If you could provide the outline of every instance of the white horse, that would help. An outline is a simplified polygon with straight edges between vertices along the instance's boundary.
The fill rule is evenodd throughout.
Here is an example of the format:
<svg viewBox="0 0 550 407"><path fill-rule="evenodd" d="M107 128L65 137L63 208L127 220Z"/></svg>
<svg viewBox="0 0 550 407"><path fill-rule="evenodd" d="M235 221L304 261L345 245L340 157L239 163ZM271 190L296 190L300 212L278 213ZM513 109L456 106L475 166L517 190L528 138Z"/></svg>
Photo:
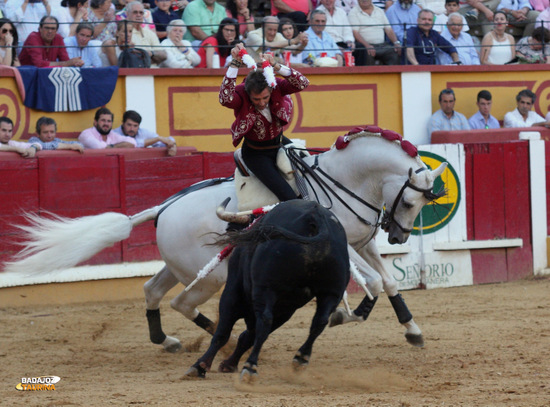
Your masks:
<svg viewBox="0 0 550 407"><path fill-rule="evenodd" d="M364 321L368 316L380 292L384 289L392 304L400 322L406 329L405 335L409 343L423 347L422 334L397 289L397 282L384 267L373 239L379 226L389 233L390 244L403 243L408 239L416 217L426 203L439 197L432 192L434 181L444 170L445 164L432 171L425 166L418 156L412 157L404 151L399 141L388 141L379 134L364 131L346 138L346 148L330 150L316 156L307 157L302 160L313 170L305 174L309 198L334 211L346 230L350 257L364 277L375 300L366 297L351 316L340 309L332 316L331 325L353 321ZM216 217L216 208L227 197L233 198L227 210L236 211L236 205L234 181L217 183L186 194L175 195L163 203L132 216L115 213L108 213L74 219L59 218L49 219L33 217L30 226L20 227L28 233L28 243L14 262L7 264L6 271L31 272L46 272L71 267L89 258L100 250L128 237L133 227L146 221L157 219L157 246L166 265L144 285L151 342L162 345L170 353L181 349L180 340L163 334L159 306L166 293L178 283L189 285L196 277L198 271L216 256L218 249L208 244L214 240L210 232L223 233L227 224ZM210 333L214 332L214 323L196 309L217 293L226 281L227 267L225 260L190 290L179 294L171 302L172 307ZM383 205L387 209L381 217Z"/></svg>

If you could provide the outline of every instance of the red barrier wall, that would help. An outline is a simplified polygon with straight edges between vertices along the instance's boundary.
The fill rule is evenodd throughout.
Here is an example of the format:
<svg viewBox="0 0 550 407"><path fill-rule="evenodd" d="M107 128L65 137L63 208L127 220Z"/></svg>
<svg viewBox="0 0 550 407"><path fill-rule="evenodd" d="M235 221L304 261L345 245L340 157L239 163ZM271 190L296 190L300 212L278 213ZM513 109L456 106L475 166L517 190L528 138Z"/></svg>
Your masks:
<svg viewBox="0 0 550 407"><path fill-rule="evenodd" d="M532 254L529 179L529 144L525 141L502 143L465 144L467 232L468 240L485 240L509 238L523 238L523 248L481 249L471 251L474 284L515 280L532 274L533 267Z"/></svg>
<svg viewBox="0 0 550 407"><path fill-rule="evenodd" d="M40 151L35 159L24 159L13 153L3 153L0 162L0 201L4 203L0 216L0 263L17 252L17 231L13 225L23 223L23 212L42 213L49 211L63 216L74 217L93 215L110 211L125 213L131 215L158 204L182 189L206 178L232 176L234 169L232 153L197 153L194 148L179 147L177 156L166 157L163 149L146 149L126 150L122 149L87 151L81 156L69 151ZM104 264L159 259L153 222L148 222L135 228L129 239L104 250L90 260L87 264Z"/></svg>

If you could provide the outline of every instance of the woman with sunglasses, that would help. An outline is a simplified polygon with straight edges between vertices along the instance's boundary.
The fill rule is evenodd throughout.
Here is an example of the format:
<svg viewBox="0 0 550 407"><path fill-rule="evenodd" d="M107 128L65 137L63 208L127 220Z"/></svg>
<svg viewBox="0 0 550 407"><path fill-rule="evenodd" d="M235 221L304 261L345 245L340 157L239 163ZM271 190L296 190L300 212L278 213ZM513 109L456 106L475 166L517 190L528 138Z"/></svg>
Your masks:
<svg viewBox="0 0 550 407"><path fill-rule="evenodd" d="M17 57L16 49L18 44L18 36L17 31L13 23L9 19L5 18L0 18L0 65L15 66L20 66L20 63Z"/></svg>

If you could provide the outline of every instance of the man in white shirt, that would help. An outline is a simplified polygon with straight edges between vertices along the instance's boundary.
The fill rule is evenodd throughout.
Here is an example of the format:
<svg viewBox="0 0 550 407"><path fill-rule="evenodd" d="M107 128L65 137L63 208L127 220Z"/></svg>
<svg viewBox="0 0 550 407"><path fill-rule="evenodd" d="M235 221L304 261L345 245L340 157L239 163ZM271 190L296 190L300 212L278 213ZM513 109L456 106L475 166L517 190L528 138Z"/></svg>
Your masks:
<svg viewBox="0 0 550 407"><path fill-rule="evenodd" d="M141 48L148 52L151 58L152 64L159 64L167 59L167 54L160 44L158 37L155 32L146 27L143 27L144 15L145 12L143 4L137 1L134 1L126 6L129 21L133 22L133 26L132 41L137 48Z"/></svg>
<svg viewBox="0 0 550 407"><path fill-rule="evenodd" d="M316 9L324 11L327 19L327 24L325 30L335 41L340 48L352 50L355 48L353 32L348 18L346 12L342 9L335 6L336 0L320 0L321 5Z"/></svg>
<svg viewBox="0 0 550 407"><path fill-rule="evenodd" d="M373 5L372 0L359 0L358 5L351 10L348 16L356 42L357 49L354 54L356 65L374 65L377 59L382 65L397 65L399 62L399 56L401 53L401 44L392 28L384 11ZM385 42L385 36L386 34L392 44Z"/></svg>
<svg viewBox="0 0 550 407"><path fill-rule="evenodd" d="M33 158L38 150L43 149L39 143L31 143L12 140L13 134L13 121L6 116L2 116L0 119L0 152L15 152L26 158Z"/></svg>
<svg viewBox="0 0 550 407"><path fill-rule="evenodd" d="M31 32L38 31L39 25L39 21L45 16L49 16L52 10L51 6L47 0L42 0L39 2L31 2L28 0L11 0L6 4L5 11L6 16L13 22L17 30L18 34L19 43L23 44Z"/></svg>
<svg viewBox="0 0 550 407"><path fill-rule="evenodd" d="M550 123L546 121L542 116L531 110L536 99L536 95L529 89L521 90L516 97L517 104L517 108L511 112L506 113L504 117L504 128L515 128L541 126L549 127Z"/></svg>

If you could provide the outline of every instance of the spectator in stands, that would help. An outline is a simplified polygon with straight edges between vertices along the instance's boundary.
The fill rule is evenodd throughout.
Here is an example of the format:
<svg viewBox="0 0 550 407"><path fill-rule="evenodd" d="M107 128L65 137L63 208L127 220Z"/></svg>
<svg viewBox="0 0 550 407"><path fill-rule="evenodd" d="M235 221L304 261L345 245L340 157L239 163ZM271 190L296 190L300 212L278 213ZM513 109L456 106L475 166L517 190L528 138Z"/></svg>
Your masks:
<svg viewBox="0 0 550 407"><path fill-rule="evenodd" d="M348 14L350 10L358 4L357 0L337 0L336 5L344 10L346 14ZM388 4L386 7L387 1L383 0L377 0L373 3L377 6L386 10L390 7L389 6Z"/></svg>
<svg viewBox="0 0 550 407"><path fill-rule="evenodd" d="M143 25L144 12L144 7L142 3L138 1L133 1L126 6L129 17L129 21L131 21L133 25L132 40L136 47L146 50L150 54L152 64L159 64L167 59L167 53L162 48L156 33Z"/></svg>
<svg viewBox="0 0 550 407"><path fill-rule="evenodd" d="M32 65L38 67L58 66L65 67L80 67L84 65L84 61L79 57L69 58L63 39L57 32L58 26L57 18L50 16L46 16L41 19L38 32L34 32L30 34L24 44L19 58L21 65Z"/></svg>
<svg viewBox="0 0 550 407"><path fill-rule="evenodd" d="M15 66L21 66L17 55L18 33L13 23L8 19L4 18L0 18L0 65Z"/></svg>
<svg viewBox="0 0 550 407"><path fill-rule="evenodd" d="M536 11L542 12L543 11L549 7L550 7L550 0L530 0L530 4L532 9Z"/></svg>
<svg viewBox="0 0 550 407"><path fill-rule="evenodd" d="M64 39L76 35L76 28L79 23L88 21L88 0L62 0L59 7L54 7L51 14L57 18L60 24L58 32Z"/></svg>
<svg viewBox="0 0 550 407"><path fill-rule="evenodd" d="M6 17L13 21L18 31L20 43L24 43L29 35L40 27L38 23L43 17L50 15L52 10L48 0L43 0L36 2L29 2L29 0L10 0L6 6Z"/></svg>
<svg viewBox="0 0 550 407"><path fill-rule="evenodd" d="M516 47L516 57L518 57L519 61L525 63L550 63L550 31L543 27L537 27L530 37L524 37L519 40Z"/></svg>
<svg viewBox="0 0 550 407"><path fill-rule="evenodd" d="M434 24L434 29L440 33L447 29L447 25L448 17L450 14L458 12L460 8L459 0L445 0L445 13L436 16ZM461 14L463 27L461 32L467 33L470 29L468 25L465 17Z"/></svg>
<svg viewBox="0 0 550 407"><path fill-rule="evenodd" d="M348 16L356 43L357 47L354 53L355 60L355 64L359 66L366 65L374 65L376 61L384 65L395 65L399 64L399 55L401 55L401 44L391 26L383 10L373 5L372 0L358 0L359 4L351 10ZM386 35L391 43L386 42L385 37Z"/></svg>
<svg viewBox="0 0 550 407"><path fill-rule="evenodd" d="M285 51L291 52L289 62L292 67L305 67L310 66L303 63L303 51L305 47L308 43L308 38L307 34L301 33L297 30L296 24L293 20L286 18L282 18L280 21L279 30L280 32L286 40L291 40L295 38L300 35L302 35L302 41L298 44L286 47L285 46Z"/></svg>
<svg viewBox="0 0 550 407"><path fill-rule="evenodd" d="M202 42L198 51L201 61L197 67L200 68L216 68L225 66L227 57L231 54L231 49L239 42L237 38L238 22L232 18L226 17L221 22L215 35L208 37ZM219 65L217 60L214 64L214 58L219 58Z"/></svg>
<svg viewBox="0 0 550 407"><path fill-rule="evenodd" d="M118 66L118 59L122 50L136 46L132 41L133 25L124 19L123 21L116 22L117 28L115 39L104 41L100 55L103 66Z"/></svg>
<svg viewBox="0 0 550 407"><path fill-rule="evenodd" d="M112 127L114 116L110 110L104 107L102 107L95 112L93 127L85 130L79 135L78 140L88 149L125 148L132 148L136 147L136 140L132 137L124 136L112 131Z"/></svg>
<svg viewBox="0 0 550 407"><path fill-rule="evenodd" d="M420 7L424 9L428 9L432 11L436 17L440 15L446 14L446 10L445 6L446 2L445 0L418 0L414 2L420 6Z"/></svg>
<svg viewBox="0 0 550 407"><path fill-rule="evenodd" d="M488 65L502 65L511 61L515 55L515 40L511 35L505 32L508 23L506 15L503 11L497 11L494 15L494 26L493 30L486 34L483 38L481 45L481 52L480 56L481 64Z"/></svg>
<svg viewBox="0 0 550 407"><path fill-rule="evenodd" d="M192 42L193 46L197 46L208 37L214 34L219 27L220 22L226 17L226 12L224 7L216 2L216 0L193 0L185 9L183 15L183 19L188 29L184 39Z"/></svg>
<svg viewBox="0 0 550 407"><path fill-rule="evenodd" d="M406 51L408 61L413 65L434 65L437 63L436 56L436 52L440 50L448 54L454 64L461 64L456 48L452 45L436 31L432 29L434 18L433 12L427 9L422 9L418 15L418 26L407 29L407 36Z"/></svg>
<svg viewBox="0 0 550 407"><path fill-rule="evenodd" d="M310 12L312 8L312 4L311 0L271 0L271 12L272 16L276 16L279 18L285 17L289 18L295 22L299 31L302 32L306 30L308 26L308 15L311 20Z"/></svg>
<svg viewBox="0 0 550 407"><path fill-rule="evenodd" d="M180 18L176 12L172 9L171 4L171 0L154 0L157 7L152 13L153 21L155 25L156 33L159 39L163 39L167 37L167 27L170 22L174 20L179 20Z"/></svg>
<svg viewBox="0 0 550 407"><path fill-rule="evenodd" d="M324 56L336 59L337 66L342 67L344 62L343 56L338 46L332 37L324 31L325 29L327 19L324 11L317 9L311 12L310 21L310 27L305 32L308 36L308 43L304 51L304 55L311 55L316 59Z"/></svg>
<svg viewBox="0 0 550 407"><path fill-rule="evenodd" d="M497 129L501 127L498 121L495 117L491 115L492 101L492 97L491 93L487 90L481 90L477 96L477 105L479 110L468 120L470 126L472 130L479 129Z"/></svg>
<svg viewBox="0 0 550 407"><path fill-rule="evenodd" d="M93 23L94 29L93 39L103 42L107 40L113 39L116 32L115 10L111 0L89 0L90 8L88 11L88 22Z"/></svg>
<svg viewBox="0 0 550 407"><path fill-rule="evenodd" d="M471 29L475 29L481 31L482 35L485 35L491 31L491 23L494 19L494 13L501 0L465 0L461 5L459 12L466 17L468 24Z"/></svg>
<svg viewBox="0 0 550 407"><path fill-rule="evenodd" d="M529 88L521 91L516 96L517 108L512 111L505 114L504 119L504 128L516 128L538 126L549 126L549 122L535 112L531 110L536 100L536 96Z"/></svg>
<svg viewBox="0 0 550 407"><path fill-rule="evenodd" d="M13 121L9 118L3 115L0 119L0 152L15 152L26 158L33 158L38 150L42 149L41 145L38 143L23 142L12 140L13 134Z"/></svg>
<svg viewBox="0 0 550 407"><path fill-rule="evenodd" d="M230 17L238 21L239 25L239 30L240 38L245 39L247 36L248 32L255 30L254 19L248 6L248 0L226 0L226 11L227 17Z"/></svg>
<svg viewBox="0 0 550 407"><path fill-rule="evenodd" d="M162 41L161 45L166 48L167 58L164 62L160 64L161 67L176 68L192 68L198 65L202 60L192 47L190 42L183 39L186 29L185 25L181 19L170 21L167 28L168 38Z"/></svg>
<svg viewBox="0 0 550 407"><path fill-rule="evenodd" d="M144 13L142 23L142 27L147 28L154 32L156 31L155 23L152 16L152 12L149 9L150 4L141 0L132 0L124 3L126 4L124 8L116 13L115 18L116 21L128 20L132 21L132 19L128 17L129 15L128 8L128 4L134 1L138 1L140 3L144 6Z"/></svg>
<svg viewBox="0 0 550 407"><path fill-rule="evenodd" d="M454 110L456 100L454 92L452 89L443 89L439 95L439 101L440 109L432 115L428 123L428 135L431 136L432 132L443 130L469 130L470 128L468 121L464 115Z"/></svg>
<svg viewBox="0 0 550 407"><path fill-rule="evenodd" d="M452 13L449 17L447 23L448 29L443 31L442 36L444 38L452 45L456 48L459 59L464 65L479 65L480 61L479 56L476 50L471 36L467 33L463 32L462 15L458 13ZM438 49L437 56L440 65L448 65L452 63L451 57L446 53Z"/></svg>
<svg viewBox="0 0 550 407"><path fill-rule="evenodd" d="M527 37L531 35L535 28L535 23L540 12L533 10L528 0L500 0L500 4L498 5L497 10L503 11L506 13L508 21L508 27L513 26L518 30L514 30L513 34L518 36Z"/></svg>
<svg viewBox="0 0 550 407"><path fill-rule="evenodd" d="M350 25L350 21L345 11L340 8L335 6L336 0L320 0L321 5L316 8L323 11L324 11L327 19L327 24L325 30L334 40L342 50L354 50L355 46L355 39Z"/></svg>
<svg viewBox="0 0 550 407"><path fill-rule="evenodd" d="M406 43L404 36L406 32L403 28L404 24L408 28L418 25L417 24L418 15L421 9L418 5L414 4L412 0L399 0L387 9L386 16L392 27L397 37L397 40L404 44Z"/></svg>
<svg viewBox="0 0 550 407"><path fill-rule="evenodd" d="M302 43L307 34L301 33L297 36L291 39L286 39L282 34L278 32L279 24L279 18L272 16L267 16L262 19L262 26L256 30L249 33L245 41L245 43L248 53L253 57L258 57L258 54L267 51L272 51L276 54L278 54L280 49L297 45Z"/></svg>
<svg viewBox="0 0 550 407"><path fill-rule="evenodd" d="M548 7L542 11L539 15L536 20L536 27L538 27L542 26L548 30L550 30L550 7Z"/></svg>
<svg viewBox="0 0 550 407"><path fill-rule="evenodd" d="M123 121L121 126L112 130L121 135L134 138L136 142L136 147L140 148L153 147L157 147L166 148L168 156L174 156L177 151L177 146L173 137L162 137L155 133L140 126L142 119L140 114L133 110L128 110L123 115Z"/></svg>
<svg viewBox="0 0 550 407"><path fill-rule="evenodd" d="M54 119L42 116L36 123L36 132L38 136L34 136L29 139L29 143L37 143L41 145L43 150L73 150L82 153L84 152L84 146L80 143L76 141L64 141L56 137L57 125Z"/></svg>
<svg viewBox="0 0 550 407"><path fill-rule="evenodd" d="M76 36L69 37L64 40L65 46L67 47L67 51L69 58L81 58L84 63L83 67L102 67L102 62L99 55L99 42L92 43L91 40L93 33L93 26L89 23L83 22L78 24L76 31Z"/></svg>

